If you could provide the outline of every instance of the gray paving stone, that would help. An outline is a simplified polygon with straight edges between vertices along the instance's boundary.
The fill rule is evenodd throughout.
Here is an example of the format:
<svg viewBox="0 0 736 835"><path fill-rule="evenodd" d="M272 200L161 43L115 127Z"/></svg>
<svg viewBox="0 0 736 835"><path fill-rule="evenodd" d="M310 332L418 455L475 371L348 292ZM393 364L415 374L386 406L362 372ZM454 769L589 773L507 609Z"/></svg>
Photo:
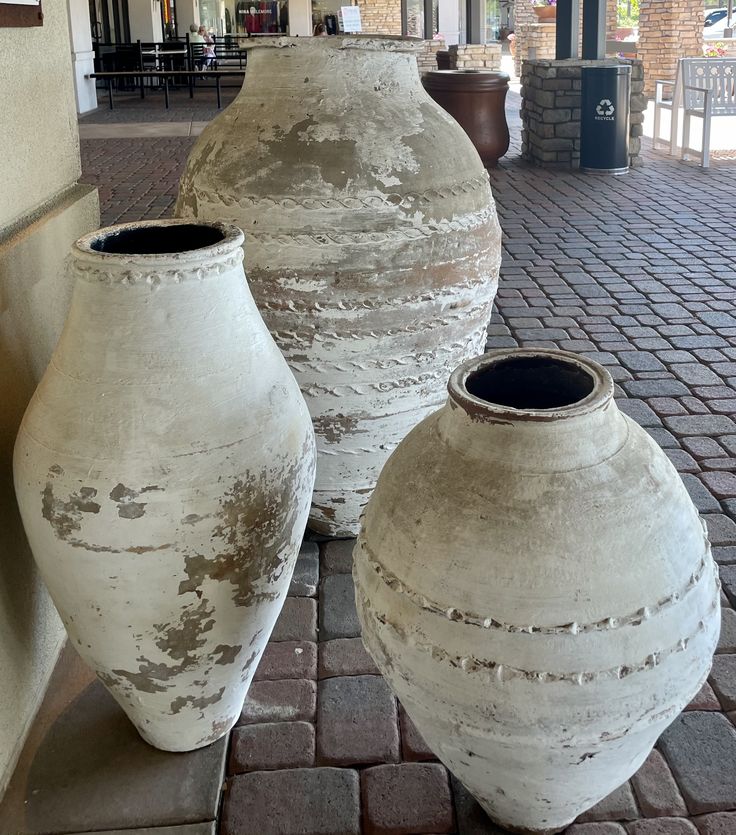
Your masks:
<svg viewBox="0 0 736 835"><path fill-rule="evenodd" d="M656 427L661 426L661 420L657 415L643 400L622 398L616 401L619 409L640 425L650 427Z"/></svg>
<svg viewBox="0 0 736 835"><path fill-rule="evenodd" d="M622 365L632 371L657 371L664 370L665 366L654 354L644 351L622 351L618 354L618 358Z"/></svg>
<svg viewBox="0 0 736 835"><path fill-rule="evenodd" d="M736 812L720 812L697 817L694 820L700 835L734 835L736 832Z"/></svg>
<svg viewBox="0 0 736 835"><path fill-rule="evenodd" d="M318 674L320 679L338 676L343 676L379 674L379 670L365 648L361 638L348 638L344 639L336 639L319 643L319 661Z"/></svg>
<svg viewBox="0 0 736 835"><path fill-rule="evenodd" d="M721 383L721 378L706 366L698 363L686 363L684 364L674 364L670 366L670 370L680 379L688 385L717 385Z"/></svg>
<svg viewBox="0 0 736 835"><path fill-rule="evenodd" d="M723 565L719 567L719 572L723 590L732 606L736 608L736 565Z"/></svg>
<svg viewBox="0 0 736 835"><path fill-rule="evenodd" d="M574 824L565 830L565 835L626 835L626 831L622 825L615 822L606 821L604 822L594 822Z"/></svg>
<svg viewBox="0 0 736 835"><path fill-rule="evenodd" d="M314 542L304 542L301 547L290 586L288 595L300 597L316 597L319 580L319 546Z"/></svg>
<svg viewBox="0 0 736 835"><path fill-rule="evenodd" d="M698 832L692 822L685 818L681 817L660 817L634 821L628 825L628 831L629 835L698 835Z"/></svg>
<svg viewBox="0 0 736 835"><path fill-rule="evenodd" d="M736 653L736 612L732 608L722 607L721 614L721 630L717 649L717 653Z"/></svg>
<svg viewBox="0 0 736 835"><path fill-rule="evenodd" d="M402 706L399 703L399 723L401 739L401 751L403 760L416 762L421 761L434 760L438 759L437 755L432 751L411 719Z"/></svg>
<svg viewBox="0 0 736 835"><path fill-rule="evenodd" d="M696 507L701 513L718 512L721 508L720 504L699 478L691 474L686 473L681 475L682 480L692 500Z"/></svg>
<svg viewBox="0 0 736 835"><path fill-rule="evenodd" d="M293 597L287 597L270 639L272 642L287 641L302 641L317 642L317 601L311 598Z"/></svg>
<svg viewBox="0 0 736 835"><path fill-rule="evenodd" d="M659 746L672 770L691 814L736 809L736 783L732 768L725 765L736 762L736 728L720 713L695 711L682 713L660 738Z"/></svg>
<svg viewBox="0 0 736 835"><path fill-rule="evenodd" d="M398 719L396 702L385 681L379 676L352 676L331 678L319 681L317 725L317 755L319 763L325 765L357 765L399 761Z"/></svg>
<svg viewBox="0 0 736 835"><path fill-rule="evenodd" d="M138 829L123 829L78 833L69 833L69 835L216 835L216 821L188 824L180 826L172 826Z"/></svg>
<svg viewBox="0 0 736 835"><path fill-rule="evenodd" d="M622 387L630 397L635 397L646 398L660 396L674 397L688 395L688 389L681 381L673 379L662 379L660 380L635 380L623 382Z"/></svg>
<svg viewBox="0 0 736 835"><path fill-rule="evenodd" d="M360 790L358 773L352 769L310 768L251 773L235 776L230 780L223 804L221 835L315 835L361 835L360 811Z"/></svg>
<svg viewBox="0 0 736 835"><path fill-rule="evenodd" d="M736 654L719 654L714 657L709 681L723 709L727 711L736 710Z"/></svg>
<svg viewBox="0 0 736 835"><path fill-rule="evenodd" d="M321 585L319 606L320 620L320 640L325 641L340 638L360 637L361 631L356 608L354 582L351 574L334 574L324 578Z"/></svg>
<svg viewBox="0 0 736 835"><path fill-rule="evenodd" d="M708 531L708 536L712 545L717 546L736 546L736 523L731 519L723 514L705 515Z"/></svg>
<svg viewBox="0 0 736 835"><path fill-rule="evenodd" d="M328 542L323 546L322 565L322 572L323 576L340 573L351 573L353 564L352 554L355 546L355 539L348 539L346 540L333 540Z"/></svg>
<svg viewBox="0 0 736 835"><path fill-rule="evenodd" d="M76 698L47 731L37 751L27 780L23 835L145 829L211 820L216 818L227 747L226 739L189 753L168 753L154 748L143 741L118 704L99 682L95 681Z"/></svg>
<svg viewBox="0 0 736 835"><path fill-rule="evenodd" d="M732 564L736 563L736 546L723 546L719 547L717 546L712 548L712 554L716 562L726 565L727 564Z"/></svg>
<svg viewBox="0 0 736 835"><path fill-rule="evenodd" d="M664 418L665 426L676 434L681 435L726 435L735 431L736 426L731 418L724 415L693 415L691 416L673 416Z"/></svg>

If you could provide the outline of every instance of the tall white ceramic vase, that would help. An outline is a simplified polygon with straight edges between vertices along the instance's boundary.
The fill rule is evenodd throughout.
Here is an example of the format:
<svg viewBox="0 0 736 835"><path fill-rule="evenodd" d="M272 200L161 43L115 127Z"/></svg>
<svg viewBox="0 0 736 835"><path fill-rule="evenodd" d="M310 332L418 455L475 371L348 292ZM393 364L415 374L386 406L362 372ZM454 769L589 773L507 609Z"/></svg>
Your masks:
<svg viewBox="0 0 736 835"><path fill-rule="evenodd" d="M192 150L181 184L177 212L181 217L233 220L246 232L246 268L256 303L301 386L313 418L317 440L318 468L310 524L317 531L335 536L356 535L359 516L391 451L414 425L443 403L446 378L460 362L483 351L496 287L501 254L501 235L487 174L475 149L462 128L428 96L421 85L415 56L416 40L347 35L338 37L253 39L243 89L235 101L205 129Z"/></svg>
<svg viewBox="0 0 736 835"><path fill-rule="evenodd" d="M388 460L369 504L354 556L358 606L365 643L431 748L500 824L523 831L557 832L631 776L645 760L657 738L697 692L707 676L719 631L719 582L702 523L674 467L650 437L615 406L611 377L600 365L564 352L518 350L495 352L461 365L450 379L448 403L413 430Z"/></svg>
<svg viewBox="0 0 736 835"><path fill-rule="evenodd" d="M148 742L164 750L182 751L204 746L224 735L237 720L246 691L285 598L307 517L314 477L314 440L310 419L298 386L259 316L243 274L242 231L230 225L157 221L106 228L75 243L70 264L77 279L68 319L49 366L27 410L16 443L14 465L16 491L23 521L33 553L75 648L99 676Z"/></svg>

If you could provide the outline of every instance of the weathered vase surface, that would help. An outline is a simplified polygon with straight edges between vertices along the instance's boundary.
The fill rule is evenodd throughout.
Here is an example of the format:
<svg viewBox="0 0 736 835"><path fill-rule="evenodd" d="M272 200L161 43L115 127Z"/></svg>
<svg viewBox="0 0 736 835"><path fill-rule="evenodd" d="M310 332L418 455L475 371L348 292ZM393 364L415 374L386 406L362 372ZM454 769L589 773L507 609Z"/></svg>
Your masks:
<svg viewBox="0 0 736 835"><path fill-rule="evenodd" d="M261 319L243 276L242 231L229 225L158 221L107 228L76 242L69 264L77 279L68 319L50 364L26 412L15 446L14 476L20 510L33 553L75 648L102 680L148 742L165 750L188 750L207 745L225 734L238 718L246 691L284 600L307 519L314 474L314 438L307 409L295 381Z"/></svg>
<svg viewBox="0 0 736 835"><path fill-rule="evenodd" d="M500 824L527 832L557 832L629 778L644 761L659 735L688 703L706 679L719 632L719 583L702 523L674 467L648 434L615 407L611 377L600 365L564 352L522 350L495 352L462 365L450 378L448 403L413 430L388 460L367 509L354 556L358 607L366 645L431 748Z"/></svg>
<svg viewBox="0 0 736 835"><path fill-rule="evenodd" d="M177 213L183 217L232 219L245 229L246 270L257 305L302 388L312 416L317 437L318 469L310 525L318 531L340 536L357 533L361 511L390 452L418 421L442 404L447 375L461 361L482 351L495 292L500 258L500 230L486 171L465 132L422 90L411 41L347 36L328 38L273 39L250 50L244 88L233 104L207 127L193 149L180 188Z"/></svg>

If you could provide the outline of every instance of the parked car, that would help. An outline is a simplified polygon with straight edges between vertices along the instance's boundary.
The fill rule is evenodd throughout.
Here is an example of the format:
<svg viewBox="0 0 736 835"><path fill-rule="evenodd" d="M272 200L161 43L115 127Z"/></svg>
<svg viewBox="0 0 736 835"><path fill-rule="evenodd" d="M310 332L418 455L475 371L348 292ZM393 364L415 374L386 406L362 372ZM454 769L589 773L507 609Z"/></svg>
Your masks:
<svg viewBox="0 0 736 835"><path fill-rule="evenodd" d="M728 21L728 10L724 8L712 10L706 15L704 23L704 39L716 39L724 37L724 31L727 27ZM733 15L732 22L732 26L736 29L736 14Z"/></svg>

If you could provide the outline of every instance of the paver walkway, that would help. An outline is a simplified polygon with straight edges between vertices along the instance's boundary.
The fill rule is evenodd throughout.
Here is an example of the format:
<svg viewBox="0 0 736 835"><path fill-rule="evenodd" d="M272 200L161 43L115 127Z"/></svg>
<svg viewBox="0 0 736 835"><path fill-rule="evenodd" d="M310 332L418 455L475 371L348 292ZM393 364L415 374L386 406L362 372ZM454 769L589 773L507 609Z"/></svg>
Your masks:
<svg viewBox="0 0 736 835"><path fill-rule="evenodd" d="M736 611L736 384L736 166L717 162L709 172L646 153L646 166L623 178L597 178L570 172L538 171L519 162L518 138L508 158L490 174L504 232L504 256L496 310L489 331L488 347L544 345L581 352L603 363L616 379L619 404L666 449L707 523L725 589L723 631L711 679L687 711L672 725L638 774L567 831L574 835L736 835ZM293 586L228 749L218 748L227 773L220 808L207 791L221 779L216 767L186 772L189 781L199 776L201 802L183 818L162 807L155 768L147 771L152 791L141 799L139 784L111 775L108 784L94 782L102 811L93 814L78 800L74 820L44 815L64 778L39 795L26 794L23 832L50 833L181 824L218 819L222 835L317 832L354 833L498 833L476 804L428 750L363 651L352 595L349 541L305 544ZM176 194L177 178L194 139L182 137L83 141L84 180L99 185L105 223L168 214ZM104 810L117 791L139 814L115 820ZM83 709L94 718L110 698L93 684ZM209 835L215 824L205 828L165 829L159 835ZM143 743L127 741L147 764L155 757ZM510 97L510 122L519 101ZM56 748L58 770L67 762ZM66 710L79 713L78 698ZM79 746L99 747L95 738Z"/></svg>

